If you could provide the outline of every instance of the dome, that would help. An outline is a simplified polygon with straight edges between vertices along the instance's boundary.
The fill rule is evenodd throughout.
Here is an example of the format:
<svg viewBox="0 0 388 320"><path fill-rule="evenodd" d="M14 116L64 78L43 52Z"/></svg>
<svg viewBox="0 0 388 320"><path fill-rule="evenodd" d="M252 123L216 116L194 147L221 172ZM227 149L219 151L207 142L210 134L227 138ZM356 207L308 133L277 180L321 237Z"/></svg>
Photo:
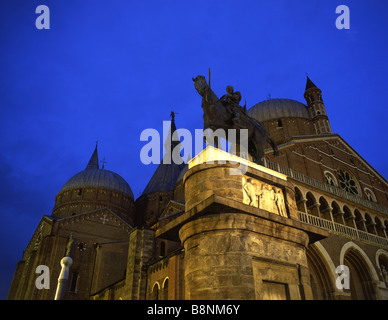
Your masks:
<svg viewBox="0 0 388 320"><path fill-rule="evenodd" d="M258 103L250 108L247 112L248 115L262 122L271 120L275 119L286 118L303 118L310 119L309 112L306 106L302 103L294 100L288 99L270 99Z"/></svg>
<svg viewBox="0 0 388 320"><path fill-rule="evenodd" d="M70 189L74 188L89 187L97 187L109 189L122 193L128 196L132 199L134 199L133 193L128 183L119 175L111 171L103 169L91 168L87 168L87 169L78 173L72 177L65 183L60 192Z"/></svg>

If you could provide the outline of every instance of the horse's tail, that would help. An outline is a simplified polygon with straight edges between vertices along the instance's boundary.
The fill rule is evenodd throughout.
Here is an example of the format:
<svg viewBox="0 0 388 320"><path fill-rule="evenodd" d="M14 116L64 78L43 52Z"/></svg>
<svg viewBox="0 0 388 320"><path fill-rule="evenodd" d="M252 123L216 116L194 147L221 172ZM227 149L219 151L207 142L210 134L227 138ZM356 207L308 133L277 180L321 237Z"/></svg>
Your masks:
<svg viewBox="0 0 388 320"><path fill-rule="evenodd" d="M265 141L267 141L270 137L270 136L266 128L261 122L256 119L252 117L249 117L251 122L255 128L259 130Z"/></svg>

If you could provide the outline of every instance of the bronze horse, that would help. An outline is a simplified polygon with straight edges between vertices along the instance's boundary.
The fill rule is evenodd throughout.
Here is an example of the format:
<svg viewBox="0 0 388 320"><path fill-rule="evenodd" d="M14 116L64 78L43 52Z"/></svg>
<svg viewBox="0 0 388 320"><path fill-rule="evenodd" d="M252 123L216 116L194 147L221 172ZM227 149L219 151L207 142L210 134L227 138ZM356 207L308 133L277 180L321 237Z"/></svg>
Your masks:
<svg viewBox="0 0 388 320"><path fill-rule="evenodd" d="M240 116L240 120L238 124L234 123L231 115L220 100L208 85L204 76L200 75L193 79L195 88L202 97L202 107L204 111L203 119L204 121L204 130L209 129L214 131L220 128L225 130L226 133L228 129L248 129L248 151L251 156L253 161L258 164L262 164L262 159L264 155L263 145L268 142L274 151L274 155L278 155L278 151L276 143L270 136L263 124L257 120L247 115L245 112L241 111ZM237 137L237 141L239 141L239 137Z"/></svg>

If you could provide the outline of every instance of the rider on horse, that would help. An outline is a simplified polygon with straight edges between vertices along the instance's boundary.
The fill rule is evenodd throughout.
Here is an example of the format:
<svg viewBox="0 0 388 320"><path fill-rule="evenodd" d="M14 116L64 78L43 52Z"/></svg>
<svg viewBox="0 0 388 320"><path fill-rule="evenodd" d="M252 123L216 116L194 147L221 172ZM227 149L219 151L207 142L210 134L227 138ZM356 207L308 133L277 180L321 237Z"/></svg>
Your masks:
<svg viewBox="0 0 388 320"><path fill-rule="evenodd" d="M225 107L229 114L231 114L233 118L232 119L235 124L239 124L241 119L241 115L244 111L244 109L238 104L241 100L241 93L238 91L234 92L234 88L231 86L227 86L226 89L227 94L223 95L220 99L220 100Z"/></svg>

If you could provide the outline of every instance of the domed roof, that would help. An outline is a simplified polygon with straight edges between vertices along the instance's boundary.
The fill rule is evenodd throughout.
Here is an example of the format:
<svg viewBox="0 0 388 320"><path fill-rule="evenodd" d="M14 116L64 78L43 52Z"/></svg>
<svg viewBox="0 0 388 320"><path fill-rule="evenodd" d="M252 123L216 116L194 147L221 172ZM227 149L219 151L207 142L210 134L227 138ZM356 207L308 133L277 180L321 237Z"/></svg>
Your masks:
<svg viewBox="0 0 388 320"><path fill-rule="evenodd" d="M97 146L94 151L85 170L78 173L72 177L65 183L60 192L70 189L74 188L89 187L98 187L102 188L109 189L120 192L134 199L133 193L129 185L121 176L114 172L107 170L99 168Z"/></svg>
<svg viewBox="0 0 388 320"><path fill-rule="evenodd" d="M247 112L248 115L262 122L271 120L275 119L286 118L303 118L310 119L309 113L307 107L302 103L294 100L288 99L270 99L258 103L250 108Z"/></svg>
<svg viewBox="0 0 388 320"><path fill-rule="evenodd" d="M120 192L134 199L133 193L128 183L118 174L108 170L102 169L89 169L91 168L85 170L78 173L72 177L65 183L60 192L73 188L88 187L98 187L102 188L109 189Z"/></svg>

